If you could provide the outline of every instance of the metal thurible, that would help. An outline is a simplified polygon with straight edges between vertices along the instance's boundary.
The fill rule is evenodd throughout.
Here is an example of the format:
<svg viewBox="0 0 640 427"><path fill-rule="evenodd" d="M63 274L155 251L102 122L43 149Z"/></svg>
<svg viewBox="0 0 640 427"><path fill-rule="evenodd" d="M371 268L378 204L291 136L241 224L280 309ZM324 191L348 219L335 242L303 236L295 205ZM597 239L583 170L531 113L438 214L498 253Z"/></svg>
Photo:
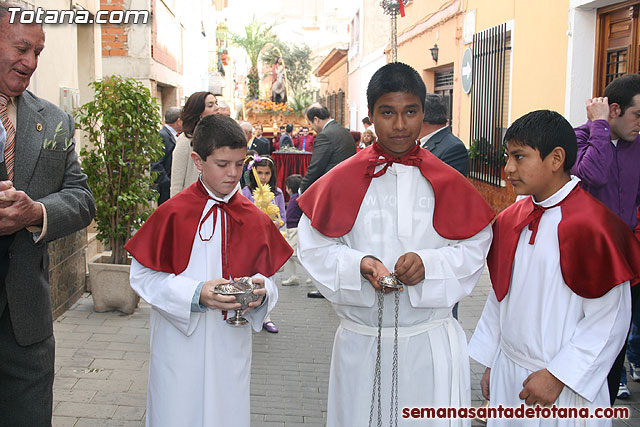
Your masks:
<svg viewBox="0 0 640 427"><path fill-rule="evenodd" d="M394 289L394 294L395 312L392 369L390 419L390 427L398 425L398 329L399 303L400 291L403 285L394 275L381 277L378 281L383 290L376 290L378 309L378 325L376 362L374 372L374 379L370 411L369 423L369 427L371 427L373 422L374 411L377 405L377 426L382 427L381 390L381 338L383 318L384 300L384 289Z"/></svg>
<svg viewBox="0 0 640 427"><path fill-rule="evenodd" d="M392 62L397 62L397 17L400 12L400 3L404 4L404 0L383 0L379 3L382 6L385 13L391 15L391 50Z"/></svg>

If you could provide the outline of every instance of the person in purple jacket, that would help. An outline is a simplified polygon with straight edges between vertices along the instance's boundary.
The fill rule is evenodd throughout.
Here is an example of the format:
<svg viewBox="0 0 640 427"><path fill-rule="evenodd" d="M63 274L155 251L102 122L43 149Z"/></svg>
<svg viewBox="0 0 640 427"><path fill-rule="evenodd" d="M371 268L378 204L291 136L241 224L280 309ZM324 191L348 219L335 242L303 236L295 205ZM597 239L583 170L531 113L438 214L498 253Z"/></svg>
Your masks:
<svg viewBox="0 0 640 427"><path fill-rule="evenodd" d="M578 155L572 173L581 179L581 186L608 207L633 229L637 226L638 219L636 215L640 200L640 74L629 74L613 80L605 89L604 96L586 100L586 106L588 121L582 126L575 128L578 144ZM626 387L626 374L622 377L625 349L623 348L608 376L608 380L611 404L615 401L616 396L625 397L630 396ZM636 300L640 287L632 287L633 315L632 322L640 324L640 312L637 308ZM633 345L634 337L632 335L630 352L637 355L635 360L630 359L631 365L640 364L640 346ZM624 388L618 393L619 386L623 384Z"/></svg>

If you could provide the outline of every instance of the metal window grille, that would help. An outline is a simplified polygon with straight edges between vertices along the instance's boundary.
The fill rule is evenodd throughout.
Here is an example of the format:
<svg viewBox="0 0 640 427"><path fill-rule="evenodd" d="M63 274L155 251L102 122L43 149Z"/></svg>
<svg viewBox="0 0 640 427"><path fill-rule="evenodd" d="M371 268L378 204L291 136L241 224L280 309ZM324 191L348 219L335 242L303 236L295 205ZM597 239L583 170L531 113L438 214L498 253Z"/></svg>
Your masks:
<svg viewBox="0 0 640 427"><path fill-rule="evenodd" d="M454 76L453 69L451 69L444 71L435 73L435 90L439 90L448 89L453 87Z"/></svg>
<svg viewBox="0 0 640 427"><path fill-rule="evenodd" d="M623 49L618 49L607 52L607 60L605 80L605 86L615 79L627 73L627 62L628 52L627 47Z"/></svg>
<svg viewBox="0 0 640 427"><path fill-rule="evenodd" d="M473 40L474 51L473 62L473 87L471 101L472 108L471 115L471 139L472 149L477 155L471 162L471 178L497 186L502 186L501 172L504 161L504 153L502 145L502 137L507 125L507 112L504 105L508 105L509 83L507 76L509 72L511 51L510 42L510 35L505 23L488 29L474 35Z"/></svg>
<svg viewBox="0 0 640 427"><path fill-rule="evenodd" d="M443 99L447 108L447 116L448 124L452 125L453 97L453 89L454 75L453 68L447 70L435 73L434 93L440 95Z"/></svg>

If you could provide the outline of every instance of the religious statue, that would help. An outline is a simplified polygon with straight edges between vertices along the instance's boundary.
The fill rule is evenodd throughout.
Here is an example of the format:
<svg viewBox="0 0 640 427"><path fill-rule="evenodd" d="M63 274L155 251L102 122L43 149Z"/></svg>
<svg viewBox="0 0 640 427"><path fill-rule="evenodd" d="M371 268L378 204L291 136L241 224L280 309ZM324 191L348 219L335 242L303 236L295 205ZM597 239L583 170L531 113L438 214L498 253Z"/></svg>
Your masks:
<svg viewBox="0 0 640 427"><path fill-rule="evenodd" d="M284 63L282 57L279 56L273 65L272 72L271 100L276 103L286 103L287 99L285 79L285 68Z"/></svg>

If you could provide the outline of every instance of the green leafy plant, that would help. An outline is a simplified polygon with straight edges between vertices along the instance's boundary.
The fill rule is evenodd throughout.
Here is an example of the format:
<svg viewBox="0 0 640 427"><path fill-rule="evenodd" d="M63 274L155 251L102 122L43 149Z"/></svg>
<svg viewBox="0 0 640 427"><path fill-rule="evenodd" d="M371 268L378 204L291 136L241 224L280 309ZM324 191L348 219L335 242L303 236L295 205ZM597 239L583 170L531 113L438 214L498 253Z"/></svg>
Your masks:
<svg viewBox="0 0 640 427"><path fill-rule="evenodd" d="M296 93L289 103L289 105L295 113L299 114L303 114L306 110L312 103L312 99L311 95L307 93L302 92L300 93Z"/></svg>
<svg viewBox="0 0 640 427"><path fill-rule="evenodd" d="M482 138L473 140L468 150L469 159L477 159L485 163L490 164L488 163L503 165L506 163L506 152L505 147L501 144L491 144L486 138L482 137Z"/></svg>
<svg viewBox="0 0 640 427"><path fill-rule="evenodd" d="M256 20L255 15L251 22L245 26L245 34L228 33L229 37L234 44L244 49L248 56L251 64L248 76L248 97L251 99L258 99L259 95L259 82L258 61L261 51L267 44L272 43L276 40L276 36L272 32L272 26L265 26Z"/></svg>
<svg viewBox="0 0 640 427"><path fill-rule="evenodd" d="M152 188L156 173L150 173L150 164L162 156L162 142L158 131L161 125L159 108L149 90L136 80L119 76L112 76L89 84L95 91L94 99L80 107L75 113L78 128L86 132L90 145L81 149L82 165L96 201L96 221L99 240L109 244L112 251L110 262L116 264L127 264L127 254L123 247L134 231L142 225L151 212L149 201L158 196Z"/></svg>
<svg viewBox="0 0 640 427"><path fill-rule="evenodd" d="M470 159L475 159L480 157L481 155L480 147L480 143L477 139L472 141L468 150L468 154Z"/></svg>

